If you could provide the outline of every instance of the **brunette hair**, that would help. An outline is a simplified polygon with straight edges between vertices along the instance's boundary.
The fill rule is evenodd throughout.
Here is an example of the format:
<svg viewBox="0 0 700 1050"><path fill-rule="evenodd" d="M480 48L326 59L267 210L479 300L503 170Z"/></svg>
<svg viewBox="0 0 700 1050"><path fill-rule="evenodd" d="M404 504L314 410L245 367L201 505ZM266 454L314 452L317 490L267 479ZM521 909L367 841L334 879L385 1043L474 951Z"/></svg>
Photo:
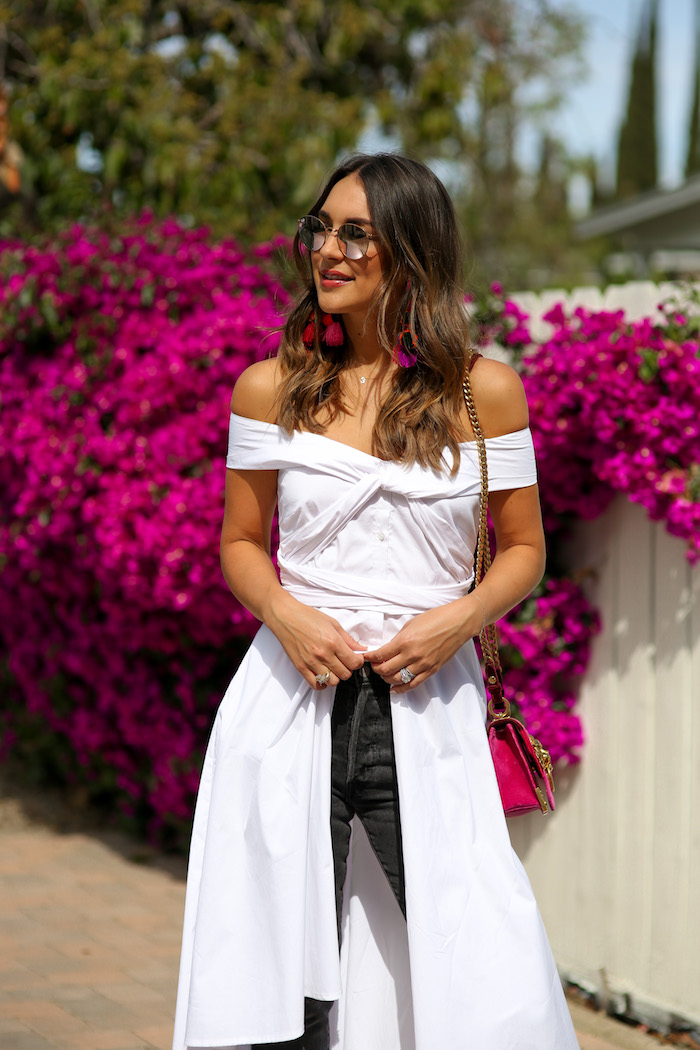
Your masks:
<svg viewBox="0 0 700 1050"><path fill-rule="evenodd" d="M398 368L395 381L378 414L373 433L373 453L380 458L440 469L445 467L444 449L449 449L451 473L459 467L459 443L463 436L460 420L463 373L471 355L470 325L466 311L462 286L463 262L461 240L452 202L443 184L425 164L399 154L353 155L333 171L309 214L318 215L334 185L353 173L361 178L384 260L382 280L377 292L377 325L380 342L390 352L407 320L420 352L415 366ZM321 320L308 252L301 249L297 233L293 247L295 265L306 287L288 316L278 356L283 377L278 394L278 424L288 432L299 430L323 432L317 417L322 410L326 419L343 410L339 376L347 364L347 349L324 346L317 338ZM311 319L318 333L310 350L303 343L303 333Z"/></svg>

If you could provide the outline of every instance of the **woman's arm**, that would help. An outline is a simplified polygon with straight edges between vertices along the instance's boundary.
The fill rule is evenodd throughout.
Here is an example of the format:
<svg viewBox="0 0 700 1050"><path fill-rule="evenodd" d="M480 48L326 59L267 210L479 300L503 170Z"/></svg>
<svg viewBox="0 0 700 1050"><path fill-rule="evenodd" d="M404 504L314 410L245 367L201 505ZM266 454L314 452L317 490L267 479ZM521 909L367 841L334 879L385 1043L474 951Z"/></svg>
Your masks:
<svg viewBox="0 0 700 1050"><path fill-rule="evenodd" d="M537 484L526 487L489 493L489 508L496 538L496 555L490 569L479 586L479 595L486 608L486 624L499 619L528 595L541 579L545 568L545 543ZM522 381L511 367L501 362L480 358L475 364L470 375L473 394L484 438L491 438L525 429L529 424L529 413Z"/></svg>
<svg viewBox="0 0 700 1050"><path fill-rule="evenodd" d="M496 537L497 551L491 567L477 590L449 604L417 615L404 626L391 641L365 655L376 671L391 684L396 693L405 692L424 681L446 663L468 639L478 634L484 625L498 620L528 595L541 579L545 563L545 546L537 485L489 493L489 507ZM474 365L471 375L472 389L484 437L494 437L524 429L528 424L528 410L522 383L513 369L499 362L481 359ZM407 666L416 676L409 686L400 684L399 670ZM467 422L465 409L465 429L471 430Z"/></svg>
<svg viewBox="0 0 700 1050"><path fill-rule="evenodd" d="M365 660L354 651L366 648L347 633L334 619L296 600L281 586L270 557L270 532L277 496L277 472L270 470L238 470L227 469L224 519L221 536L221 564L224 577L231 591L244 606L271 629L283 646L293 664L311 686L317 689L316 674L331 670L330 685L336 685L339 679L347 679ZM278 372L275 360L254 364L242 374L233 391L231 409L235 414L271 422L275 421L275 397Z"/></svg>

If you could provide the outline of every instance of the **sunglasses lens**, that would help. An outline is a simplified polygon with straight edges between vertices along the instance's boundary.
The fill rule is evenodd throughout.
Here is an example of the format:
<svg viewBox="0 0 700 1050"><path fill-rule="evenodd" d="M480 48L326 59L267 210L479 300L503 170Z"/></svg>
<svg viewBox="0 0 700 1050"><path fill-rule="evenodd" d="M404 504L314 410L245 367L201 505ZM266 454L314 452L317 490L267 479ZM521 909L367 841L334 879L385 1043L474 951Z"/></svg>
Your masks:
<svg viewBox="0 0 700 1050"><path fill-rule="evenodd" d="M369 247L369 238L365 230L361 227L351 223L342 225L338 231L338 238L342 252L348 259L355 260L361 259L366 253Z"/></svg>
<svg viewBox="0 0 700 1050"><path fill-rule="evenodd" d="M370 238L366 231L359 225L351 223L347 223L340 226L337 231L337 237L340 250L346 258L353 260L359 260L368 252ZM307 249L313 251L319 251L325 243L329 230L321 220L315 216L307 215L298 220L298 234L300 243Z"/></svg>
<svg viewBox="0 0 700 1050"><path fill-rule="evenodd" d="M315 216L304 216L298 223L299 240L308 250L317 251L324 245L326 234L326 229L323 223Z"/></svg>

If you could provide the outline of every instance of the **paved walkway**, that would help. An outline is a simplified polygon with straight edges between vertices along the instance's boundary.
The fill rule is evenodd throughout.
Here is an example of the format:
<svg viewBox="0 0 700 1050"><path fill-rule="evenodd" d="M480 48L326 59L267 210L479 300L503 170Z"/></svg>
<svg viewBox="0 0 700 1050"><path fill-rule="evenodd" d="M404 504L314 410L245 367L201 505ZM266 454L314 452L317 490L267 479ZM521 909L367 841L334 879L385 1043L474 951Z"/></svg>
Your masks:
<svg viewBox="0 0 700 1050"><path fill-rule="evenodd" d="M0 799L0 1050L170 1050L184 892L185 860L165 857L118 835L95 830L78 832L27 819L16 800ZM660 1050L660 1041L577 1005L571 1004L582 1050Z"/></svg>

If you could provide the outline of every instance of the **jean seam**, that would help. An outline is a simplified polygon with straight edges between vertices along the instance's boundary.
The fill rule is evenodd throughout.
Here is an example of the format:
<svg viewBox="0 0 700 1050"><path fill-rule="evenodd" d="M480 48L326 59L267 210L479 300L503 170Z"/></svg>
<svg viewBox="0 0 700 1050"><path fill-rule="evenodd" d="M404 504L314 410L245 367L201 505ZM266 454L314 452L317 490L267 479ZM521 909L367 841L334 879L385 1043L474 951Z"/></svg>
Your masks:
<svg viewBox="0 0 700 1050"><path fill-rule="evenodd" d="M366 677L363 673L357 694L351 718L348 747L345 784L346 788L346 797L350 797L355 771L358 741L361 728L362 717L368 698L368 683Z"/></svg>

